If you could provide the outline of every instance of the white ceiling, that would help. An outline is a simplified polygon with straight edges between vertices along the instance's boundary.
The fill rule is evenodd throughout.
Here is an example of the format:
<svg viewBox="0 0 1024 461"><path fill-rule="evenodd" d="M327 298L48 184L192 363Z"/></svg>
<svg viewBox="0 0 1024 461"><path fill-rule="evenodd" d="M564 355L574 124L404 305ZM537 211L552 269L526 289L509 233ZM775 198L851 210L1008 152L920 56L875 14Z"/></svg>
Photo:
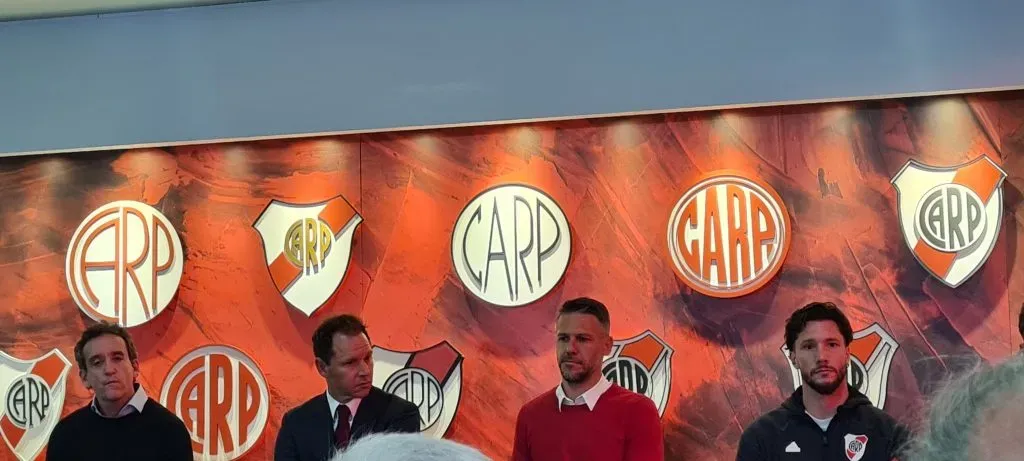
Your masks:
<svg viewBox="0 0 1024 461"><path fill-rule="evenodd" d="M144 10L229 3L235 3L253 0L0 0L0 21L5 21L52 17Z"/></svg>

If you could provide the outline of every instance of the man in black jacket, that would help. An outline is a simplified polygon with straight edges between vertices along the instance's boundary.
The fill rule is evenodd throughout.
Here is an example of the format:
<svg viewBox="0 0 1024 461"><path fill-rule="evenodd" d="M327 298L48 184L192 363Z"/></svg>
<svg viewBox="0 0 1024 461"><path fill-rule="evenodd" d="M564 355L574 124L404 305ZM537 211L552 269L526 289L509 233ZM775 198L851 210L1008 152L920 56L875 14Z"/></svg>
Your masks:
<svg viewBox="0 0 1024 461"><path fill-rule="evenodd" d="M313 334L313 346L317 371L327 382L327 390L285 414L276 442L274 460L279 461L325 461L336 451L344 448L352 441L371 433L398 432L418 432L420 428L420 415L416 405L372 386L373 367L372 348L367 331L360 319L349 314L326 319Z"/></svg>
<svg viewBox="0 0 1024 461"><path fill-rule="evenodd" d="M741 461L809 460L820 461L897 461L909 440L909 431L894 419L872 405L866 397L847 383L847 371L849 363L849 345L853 338L851 325L843 313L832 303L810 303L793 314L786 323L785 339L792 363L799 370L803 384L777 409L765 414L748 426L741 437L736 460Z"/></svg>
<svg viewBox="0 0 1024 461"><path fill-rule="evenodd" d="M182 420L148 395L145 389L138 383L139 369L138 352L129 333L120 325L104 322L90 325L82 334L74 349L75 357L84 386L95 394L90 403L73 412L57 424L49 438L46 456L46 461L82 461L93 460L116 461L144 460L161 461L190 461L194 458L191 437Z"/></svg>

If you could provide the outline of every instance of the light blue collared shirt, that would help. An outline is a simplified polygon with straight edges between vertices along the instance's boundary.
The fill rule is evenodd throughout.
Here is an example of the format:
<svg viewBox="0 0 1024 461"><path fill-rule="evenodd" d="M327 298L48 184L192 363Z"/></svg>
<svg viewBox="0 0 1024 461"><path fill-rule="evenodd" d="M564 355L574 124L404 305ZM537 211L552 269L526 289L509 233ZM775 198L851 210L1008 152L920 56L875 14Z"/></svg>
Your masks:
<svg viewBox="0 0 1024 461"><path fill-rule="evenodd" d="M148 396L141 385L136 384L136 392L124 407L122 407L116 416L112 417L105 416L98 407L95 398L93 399L91 407L94 412L102 417L110 419L115 419L123 417L135 412L141 413L145 405L148 400Z"/></svg>

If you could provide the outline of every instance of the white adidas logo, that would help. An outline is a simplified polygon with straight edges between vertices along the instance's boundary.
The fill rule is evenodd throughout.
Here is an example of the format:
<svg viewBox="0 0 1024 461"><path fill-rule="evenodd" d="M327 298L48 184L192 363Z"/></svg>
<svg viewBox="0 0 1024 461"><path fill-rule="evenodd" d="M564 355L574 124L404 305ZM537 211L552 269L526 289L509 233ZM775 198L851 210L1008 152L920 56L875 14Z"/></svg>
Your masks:
<svg viewBox="0 0 1024 461"><path fill-rule="evenodd" d="M793 441L786 447L785 452L788 453L800 453L801 451L800 447L797 445L795 441Z"/></svg>

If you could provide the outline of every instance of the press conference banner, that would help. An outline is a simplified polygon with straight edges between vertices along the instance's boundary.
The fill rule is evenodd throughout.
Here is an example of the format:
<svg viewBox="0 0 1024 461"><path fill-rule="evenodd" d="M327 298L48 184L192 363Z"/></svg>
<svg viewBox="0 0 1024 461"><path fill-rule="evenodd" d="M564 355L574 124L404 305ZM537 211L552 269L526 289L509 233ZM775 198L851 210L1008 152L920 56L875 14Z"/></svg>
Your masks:
<svg viewBox="0 0 1024 461"><path fill-rule="evenodd" d="M1019 243L1024 114L1024 92L773 108L502 126L0 159L0 289L6 296L0 311L0 459L39 460L56 419L88 404L91 396L79 378L72 348L83 328L101 319L129 326L140 353L142 386L186 422L197 458L270 460L283 413L325 389L313 365L310 335L323 318L347 312L364 318L374 344L374 384L419 405L423 433L474 445L496 460L510 457L516 414L523 403L558 384L553 318L562 301L579 296L595 297L610 307L615 345L601 370L609 379L653 399L662 418L667 459L732 460L743 427L781 402L799 382L783 344L783 323L793 310L810 301L835 301L849 315L855 330L849 379L879 407L914 426L926 397L944 377L981 361L997 360L1016 351L1015 317L1024 298Z"/></svg>

